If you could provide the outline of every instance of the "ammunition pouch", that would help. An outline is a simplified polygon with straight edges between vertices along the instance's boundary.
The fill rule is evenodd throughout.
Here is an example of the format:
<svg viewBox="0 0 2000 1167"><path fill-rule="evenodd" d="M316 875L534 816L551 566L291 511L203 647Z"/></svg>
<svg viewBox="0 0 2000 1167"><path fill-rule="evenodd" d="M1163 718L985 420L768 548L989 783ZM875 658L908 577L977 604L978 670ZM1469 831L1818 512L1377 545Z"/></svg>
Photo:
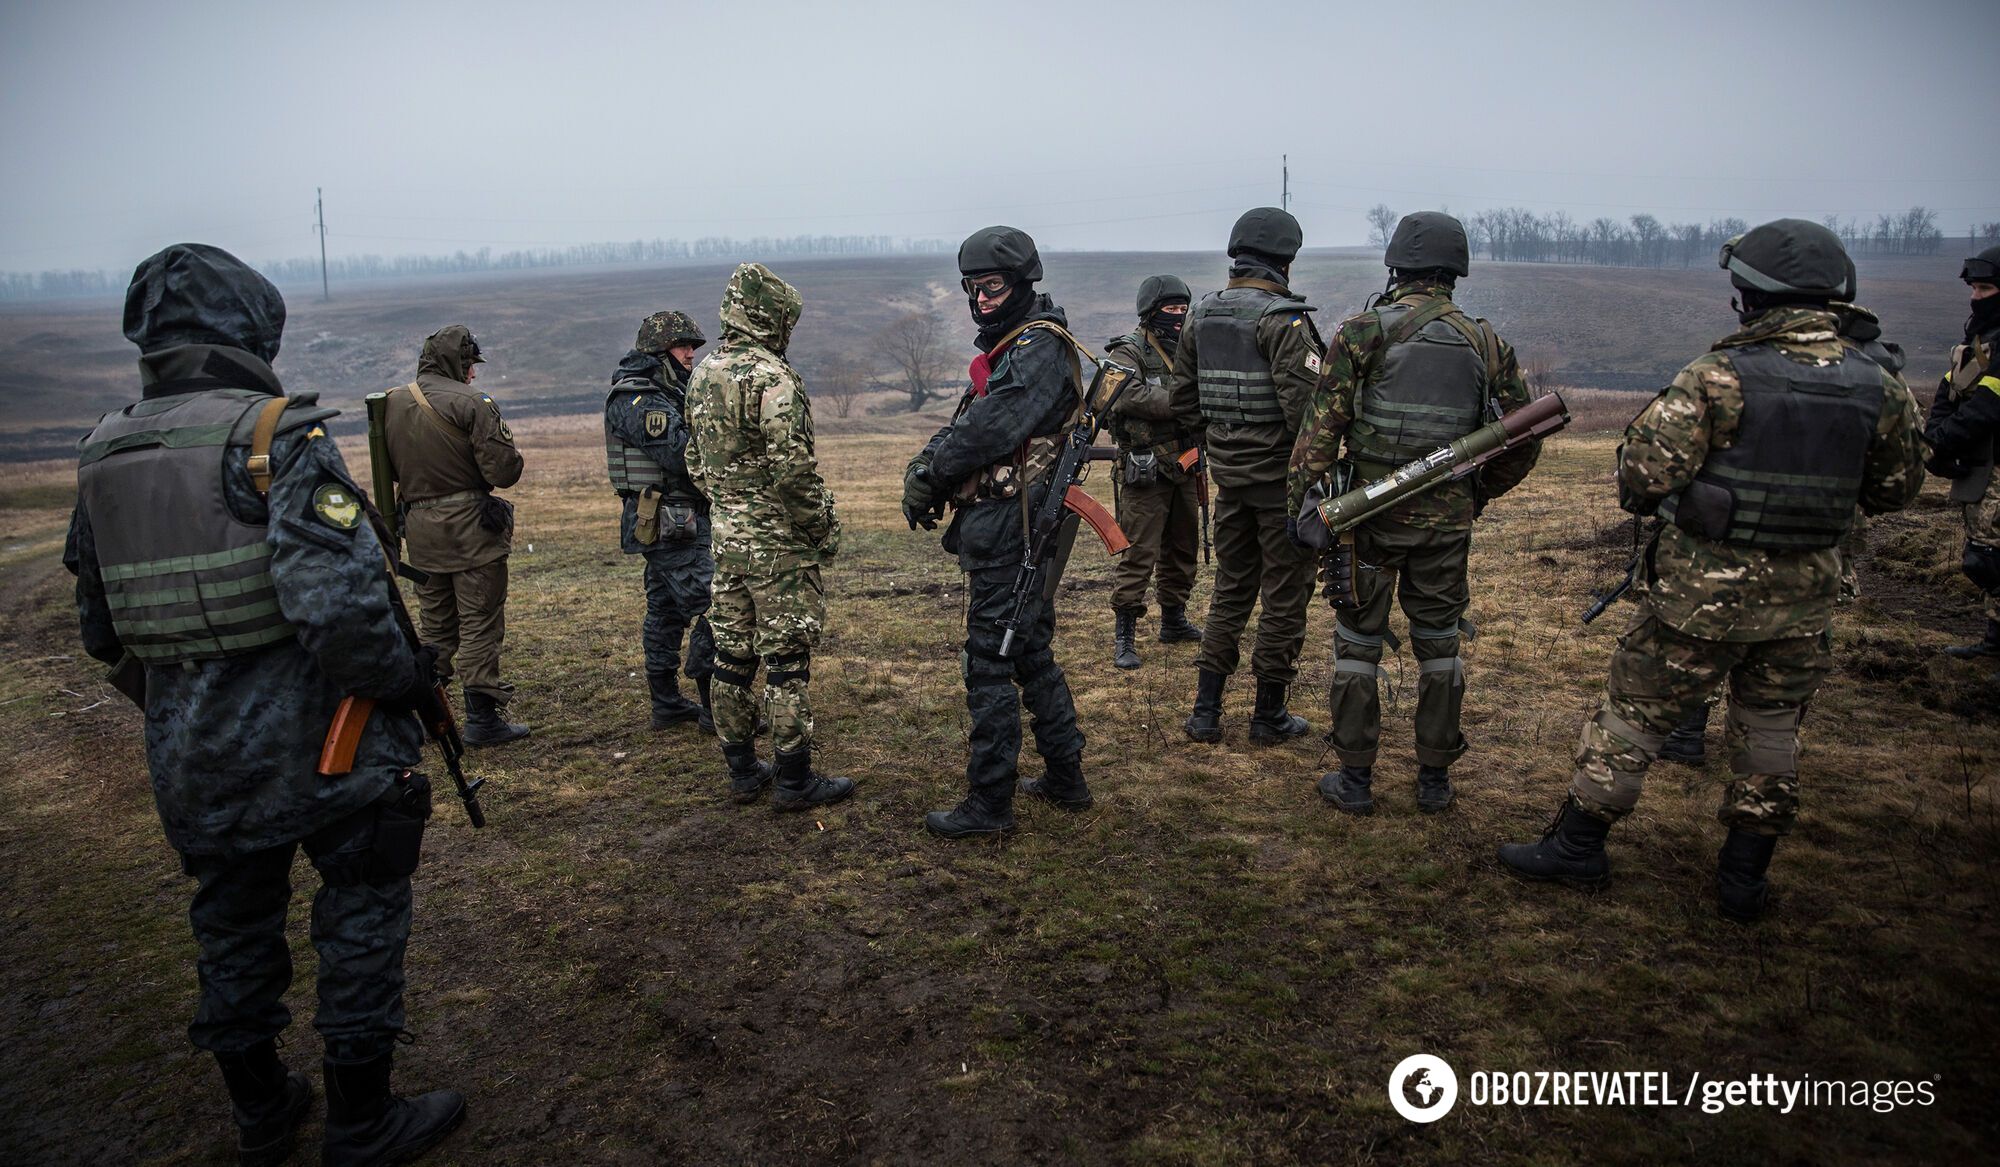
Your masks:
<svg viewBox="0 0 2000 1167"><path fill-rule="evenodd" d="M1704 539L1719 541L1729 534L1735 499L1728 489L1714 483L1696 479L1660 509L1664 515L1671 509L1670 520L1678 527Z"/></svg>
<svg viewBox="0 0 2000 1167"><path fill-rule="evenodd" d="M660 540L660 512L664 496L655 487L647 486L636 495L633 531L634 540L644 546L652 546Z"/></svg>
<svg viewBox="0 0 2000 1167"><path fill-rule="evenodd" d="M375 802L307 840L307 851L327 886L345 887L407 879L419 866L422 835L433 811L431 783L424 774L412 771L401 774Z"/></svg>
<svg viewBox="0 0 2000 1167"><path fill-rule="evenodd" d="M660 508L658 522L660 536L666 543L679 544L695 541L698 534L697 522L699 511L691 504L668 504Z"/></svg>
<svg viewBox="0 0 2000 1167"><path fill-rule="evenodd" d="M507 535L513 531L514 506L507 500L496 495L486 494L479 502L477 510L477 523L483 530L496 535Z"/></svg>
<svg viewBox="0 0 2000 1167"><path fill-rule="evenodd" d="M1151 449L1140 451L1126 451L1121 458L1122 481L1124 485L1139 487L1150 486L1160 480L1162 473L1159 456Z"/></svg>

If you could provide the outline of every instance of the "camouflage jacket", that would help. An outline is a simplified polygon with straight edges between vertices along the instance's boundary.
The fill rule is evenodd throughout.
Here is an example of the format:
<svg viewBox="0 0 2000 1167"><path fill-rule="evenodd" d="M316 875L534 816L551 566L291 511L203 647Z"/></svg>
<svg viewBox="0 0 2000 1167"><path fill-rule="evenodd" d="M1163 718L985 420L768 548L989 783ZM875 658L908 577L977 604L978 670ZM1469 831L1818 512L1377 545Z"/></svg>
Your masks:
<svg viewBox="0 0 2000 1167"><path fill-rule="evenodd" d="M1172 349L1165 346L1143 327L1108 342L1107 356L1138 369L1142 378L1123 389L1106 422L1114 442L1127 453L1152 451L1158 458L1162 475L1174 482L1185 476L1174 459L1192 444L1192 435L1177 422L1168 396L1168 382L1173 370Z"/></svg>
<svg viewBox="0 0 2000 1167"><path fill-rule="evenodd" d="M1273 494L1281 494L1289 457L1320 371L1323 343L1302 301L1301 311L1271 314L1256 323L1256 348L1268 360L1286 421L1284 425L1209 425L1200 409L1198 337L1192 320L1177 348L1167 396L1182 428L1203 435L1210 472L1218 487L1239 490L1260 486L1274 487ZM1240 262L1232 265L1229 286L1284 287L1277 272Z"/></svg>
<svg viewBox="0 0 2000 1167"><path fill-rule="evenodd" d="M1840 587L1841 548L1775 551L1708 540L1670 524L1663 527L1651 555L1646 601L1657 618L1689 636L1726 641L1758 641L1815 635L1827 628ZM1621 505L1645 513L1692 482L1710 450L1732 447L1737 440L1745 403L1729 354L1732 349L1765 342L1801 364L1824 365L1859 349L1837 335L1838 320L1831 311L1787 306L1761 314L1683 369L1627 427L1617 466ZM1864 514L1901 510L1915 499L1924 479L1918 405L1899 377L1885 368L1880 371L1884 397L1874 436L1865 458L1859 504Z"/></svg>
<svg viewBox="0 0 2000 1167"><path fill-rule="evenodd" d="M316 507L315 496L328 485L360 497L332 439L316 426L280 433L272 444L269 497L257 494L247 464L248 448L228 447L223 462L224 498L239 520L267 526L275 600L295 633L294 640L244 654L146 669L145 747L156 803L169 842L183 854L240 854L296 841L366 806L419 757L420 731L414 719L378 705L365 730L351 772L335 777L316 773L322 742L341 699L349 694L383 699L406 692L415 682L415 659L392 614L383 550L368 523ZM82 506L73 513L63 561L77 578L75 596L85 651L100 661L116 663L124 652L108 606L95 536ZM161 382L187 382L174 363L198 345L152 353L142 360L151 398ZM236 351L233 360L259 374L232 382L237 387L281 394L275 375L249 354ZM171 509L172 499L152 499L150 504ZM209 376L217 364L194 361Z"/></svg>
<svg viewBox="0 0 2000 1167"><path fill-rule="evenodd" d="M799 293L760 264L740 264L729 282L721 308L722 332L718 346L693 369L686 397L691 434L685 454L692 481L709 498L715 560L718 569L742 574L767 575L829 560L837 548L839 529L832 493L817 470L811 409L801 376L785 361L784 352L803 308Z"/></svg>
<svg viewBox="0 0 2000 1167"><path fill-rule="evenodd" d="M1369 309L1345 320L1337 330L1307 408L1298 441L1293 448L1287 480L1287 514L1296 516L1307 489L1327 475L1341 458L1342 442L1358 412L1357 394L1364 392L1383 352L1385 336L1378 313ZM1384 517L1418 528L1450 531L1470 529L1478 503L1472 479L1447 483L1407 500L1387 511ZM1522 481L1539 459L1539 439L1489 462L1478 475L1478 494L1488 499L1504 494ZM1512 346L1494 336L1499 352L1490 359L1498 377L1484 390L1506 413L1530 401ZM1395 286L1386 296L1390 302L1409 301L1418 308L1438 296L1449 298L1449 291L1432 284L1408 283ZM1374 478L1395 469L1377 464L1357 464L1357 474Z"/></svg>
<svg viewBox="0 0 2000 1167"><path fill-rule="evenodd" d="M633 349L622 361L605 404L606 436L639 451L660 467L666 480L660 489L670 503L691 505L701 514L697 519L697 543L709 539L708 502L695 487L687 462L687 448L690 438L686 407L686 378L673 376L678 369L670 357L655 357ZM629 555L642 553L660 546L640 543L633 535L637 506L637 496L628 490L621 495L620 549Z"/></svg>

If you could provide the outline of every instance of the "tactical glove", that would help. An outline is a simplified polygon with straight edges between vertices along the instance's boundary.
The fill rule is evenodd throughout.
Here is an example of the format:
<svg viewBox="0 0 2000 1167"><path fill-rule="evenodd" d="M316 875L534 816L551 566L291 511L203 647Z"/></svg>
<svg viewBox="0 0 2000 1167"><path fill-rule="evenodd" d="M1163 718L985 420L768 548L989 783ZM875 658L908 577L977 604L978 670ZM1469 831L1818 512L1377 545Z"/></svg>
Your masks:
<svg viewBox="0 0 2000 1167"><path fill-rule="evenodd" d="M911 531L921 526L926 530L934 530L938 522L929 473L930 464L928 458L921 456L911 461L905 474L902 510Z"/></svg>

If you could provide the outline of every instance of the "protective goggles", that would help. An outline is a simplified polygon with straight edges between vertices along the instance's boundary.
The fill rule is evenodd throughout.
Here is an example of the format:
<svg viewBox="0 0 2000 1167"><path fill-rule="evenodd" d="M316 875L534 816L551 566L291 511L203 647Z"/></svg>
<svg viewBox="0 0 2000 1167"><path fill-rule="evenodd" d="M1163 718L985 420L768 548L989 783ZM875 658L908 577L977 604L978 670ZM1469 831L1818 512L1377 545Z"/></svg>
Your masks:
<svg viewBox="0 0 2000 1167"><path fill-rule="evenodd" d="M961 288L969 295L984 295L989 298L996 298L1004 294L1013 284L1005 274L991 273L986 275L964 277L961 281Z"/></svg>
<svg viewBox="0 0 2000 1167"><path fill-rule="evenodd" d="M1965 261L1959 277L1962 281L1969 283L1976 282L1994 284L2000 284L2000 264L1978 257L1972 257Z"/></svg>

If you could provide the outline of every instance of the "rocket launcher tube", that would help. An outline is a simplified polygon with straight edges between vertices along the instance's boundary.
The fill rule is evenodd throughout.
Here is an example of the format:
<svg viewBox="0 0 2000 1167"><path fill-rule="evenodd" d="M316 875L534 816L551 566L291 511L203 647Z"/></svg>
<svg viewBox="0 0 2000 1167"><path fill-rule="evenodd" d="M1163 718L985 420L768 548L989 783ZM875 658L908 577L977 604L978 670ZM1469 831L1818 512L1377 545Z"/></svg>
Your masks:
<svg viewBox="0 0 2000 1167"><path fill-rule="evenodd" d="M1319 511L1330 534L1339 535L1394 505L1448 482L1467 476L1502 453L1565 427L1571 419L1559 394L1551 392L1381 478L1363 484L1322 504Z"/></svg>

